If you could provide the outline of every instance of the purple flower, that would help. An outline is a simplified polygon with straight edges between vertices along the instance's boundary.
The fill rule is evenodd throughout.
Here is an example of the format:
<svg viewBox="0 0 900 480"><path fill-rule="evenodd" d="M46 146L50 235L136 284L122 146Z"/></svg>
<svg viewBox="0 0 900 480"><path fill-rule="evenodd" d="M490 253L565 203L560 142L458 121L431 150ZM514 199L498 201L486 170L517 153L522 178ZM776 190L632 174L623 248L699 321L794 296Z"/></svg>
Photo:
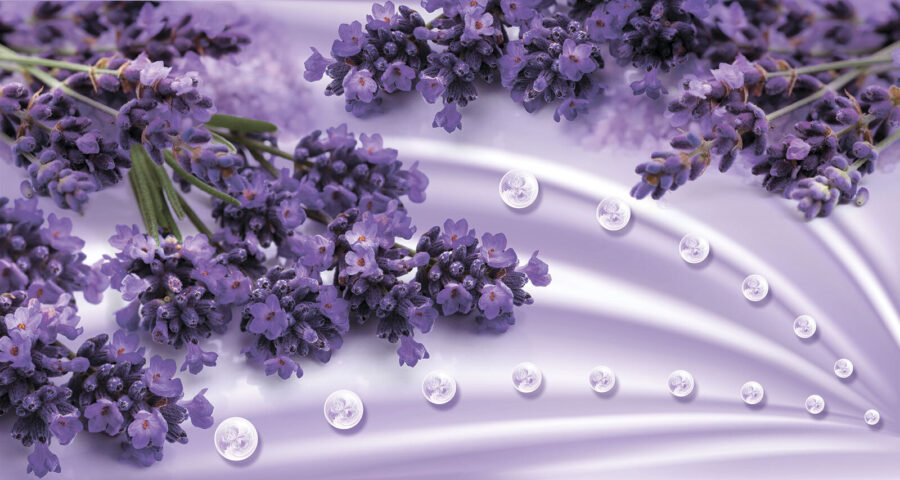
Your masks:
<svg viewBox="0 0 900 480"><path fill-rule="evenodd" d="M313 53L304 63L305 70L303 75L304 79L310 82L317 81L322 78L327 67L331 62L320 54L320 53L315 47L310 47Z"/></svg>
<svg viewBox="0 0 900 480"><path fill-rule="evenodd" d="M317 299L318 307L322 314L329 318L339 329L340 331L345 332L349 330L349 305L347 301L340 297L340 292L335 286L329 285L321 286Z"/></svg>
<svg viewBox="0 0 900 480"><path fill-rule="evenodd" d="M253 318L246 328L251 332L257 334L264 334L268 339L273 340L277 339L288 326L288 322L287 315L281 307L278 298L273 294L269 294L264 303L255 303L248 309Z"/></svg>
<svg viewBox="0 0 900 480"><path fill-rule="evenodd" d="M329 267L333 261L334 251L334 242L327 238L321 235L301 236L300 255L300 263L306 267L313 267L323 269Z"/></svg>
<svg viewBox="0 0 900 480"><path fill-rule="evenodd" d="M388 1L383 5L376 3L372 5L372 16L367 16L368 26L377 30L390 30L391 26L397 19L397 17L394 4L390 1Z"/></svg>
<svg viewBox="0 0 900 480"><path fill-rule="evenodd" d="M591 16L585 22L586 29L592 40L599 42L617 39L621 33L622 26L624 25L624 19L614 14L605 8L595 8Z"/></svg>
<svg viewBox="0 0 900 480"><path fill-rule="evenodd" d="M436 297L437 302L441 305L442 309L443 315L447 316L452 315L457 313L466 314L471 310L472 304L472 295L463 287L459 284L450 282L438 294Z"/></svg>
<svg viewBox="0 0 900 480"><path fill-rule="evenodd" d="M398 153L396 149L390 148L385 149L383 146L383 140L381 134L374 134L370 137L364 133L359 136L361 147L355 151L359 156L371 163L380 165L390 163L397 159Z"/></svg>
<svg viewBox="0 0 900 480"><path fill-rule="evenodd" d="M77 434L83 430L83 425L77 413L70 413L72 414L62 415L57 414L50 423L49 427L51 432L57 439L61 445L65 445L71 442Z"/></svg>
<svg viewBox="0 0 900 480"><path fill-rule="evenodd" d="M501 312L511 312L513 307L513 296L511 291L503 283L485 285L480 291L481 295L478 302L478 306L482 311L487 319L493 319L498 316Z"/></svg>
<svg viewBox="0 0 900 480"><path fill-rule="evenodd" d="M352 250L347 252L345 256L345 261L347 265L344 271L350 275L360 274L364 277L371 277L381 275L381 270L378 266L375 258L375 254L372 248L368 248L356 246Z"/></svg>
<svg viewBox="0 0 900 480"><path fill-rule="evenodd" d="M410 336L400 336L400 346L397 351L399 358L399 363L401 366L405 364L411 367L414 367L420 359L425 359L429 358L429 355L423 344L417 342Z"/></svg>
<svg viewBox="0 0 900 480"><path fill-rule="evenodd" d="M499 63L501 78L501 82L504 87L511 87L518 74L527 65L527 53L523 41L519 40L514 40L507 45L506 53L500 58Z"/></svg>
<svg viewBox="0 0 900 480"><path fill-rule="evenodd" d="M151 445L158 447L162 446L165 439L168 428L166 421L160 412L158 408L153 408L151 413L143 409L134 415L134 419L128 427L127 432L131 440L131 445L137 449L141 449Z"/></svg>
<svg viewBox="0 0 900 480"><path fill-rule="evenodd" d="M110 436L114 436L119 433L124 421L124 417L114 402L104 398L100 398L94 403L87 406L84 410L84 416L88 421L88 431L92 433L104 432Z"/></svg>
<svg viewBox="0 0 900 480"><path fill-rule="evenodd" d="M297 377L300 378L303 373L297 362L285 355L279 355L269 359L264 362L264 367L266 375L270 375L277 373L279 377L286 380L293 374L296 372Z"/></svg>
<svg viewBox="0 0 900 480"><path fill-rule="evenodd" d="M590 73L597 69L598 65L591 55L593 47L589 43L578 44L569 37L563 44L562 48L562 52L559 57L559 71L571 81L577 81L581 79L584 74Z"/></svg>
<svg viewBox="0 0 900 480"><path fill-rule="evenodd" d="M181 379L173 378L176 372L176 362L172 359L164 359L158 355L154 355L151 359L148 366L143 375L142 380L151 392L162 397L177 397L183 392Z"/></svg>
<svg viewBox="0 0 900 480"><path fill-rule="evenodd" d="M378 87L369 70L360 70L353 67L344 79L343 86L347 98L353 100L358 100L365 103L372 102Z"/></svg>
<svg viewBox="0 0 900 480"><path fill-rule="evenodd" d="M167 67L163 61L150 62L146 55L143 52L126 70L139 69L139 73L140 83L145 86L152 87L159 81L167 77L173 68Z"/></svg>
<svg viewBox="0 0 900 480"><path fill-rule="evenodd" d="M28 462L27 473L33 473L38 477L44 477L47 473L52 472L59 473L61 470L58 457L50 451L48 443L40 442L34 442L34 451L27 456Z"/></svg>
<svg viewBox="0 0 900 480"><path fill-rule="evenodd" d="M804 160L810 152L812 146L800 138L795 137L790 140L786 153L786 158L790 160Z"/></svg>
<svg viewBox="0 0 900 480"><path fill-rule="evenodd" d="M493 15L484 12L483 8L476 7L467 10L465 14L465 28L460 38L463 42L480 40L484 36L489 36L498 33L498 30L492 26L494 21Z"/></svg>
<svg viewBox="0 0 900 480"><path fill-rule="evenodd" d="M513 249L506 249L507 240L503 233L495 234L485 233L482 237L482 247L480 253L480 258L491 267L502 268L510 265L516 262L517 257Z"/></svg>
<svg viewBox="0 0 900 480"><path fill-rule="evenodd" d="M419 80L416 86L416 89L428 103L434 103L441 95L444 92L445 88L443 81L439 78L424 76L422 76Z"/></svg>
<svg viewBox="0 0 900 480"><path fill-rule="evenodd" d="M17 330L9 331L9 336L0 337L0 362L11 362L11 367L16 368L29 369L33 367L31 356L31 350L32 342L30 338L24 336Z"/></svg>
<svg viewBox="0 0 900 480"><path fill-rule="evenodd" d="M430 300L428 303L418 306L411 305L408 310L408 322L422 333L428 333L431 329L439 313L431 306Z"/></svg>
<svg viewBox="0 0 900 480"><path fill-rule="evenodd" d="M124 277L122 283L121 292L123 300L130 302L134 300L151 285L149 281L133 273L132 273Z"/></svg>
<svg viewBox="0 0 900 480"><path fill-rule="evenodd" d="M359 21L355 21L350 24L341 24L338 29L339 39L334 41L332 47L332 54L337 56L344 57L352 56L360 52L365 41L365 36L362 29L362 25Z"/></svg>
<svg viewBox="0 0 900 480"><path fill-rule="evenodd" d="M401 61L395 61L384 71L381 77L382 85L384 89L387 93L391 93L395 91L411 91L412 87L412 82L416 77L416 71Z"/></svg>
<svg viewBox="0 0 900 480"><path fill-rule="evenodd" d="M214 352L207 352L202 350L198 344L188 343L187 349L188 351L185 357L184 363L181 365L180 371L188 370L192 374L196 374L202 371L203 367L207 366L211 367L216 365L218 355Z"/></svg>
<svg viewBox="0 0 900 480"><path fill-rule="evenodd" d="M154 238L148 235L141 234L132 238L130 243L126 247L125 254L132 258L141 260L148 265L155 259L157 244Z"/></svg>
<svg viewBox="0 0 900 480"><path fill-rule="evenodd" d="M518 270L527 275L530 281L536 286L541 287L549 285L551 281L551 276L549 273L549 268L547 264L538 258L538 251L535 251L530 258L527 264Z"/></svg>
<svg viewBox="0 0 900 480"><path fill-rule="evenodd" d="M571 97L570 98L564 99L562 101L554 112L554 120L559 122L563 117L570 121L575 119L579 113L586 113L588 109L589 101L590 100Z"/></svg>
<svg viewBox="0 0 900 480"><path fill-rule="evenodd" d="M500 4L505 18L510 24L523 24L535 16L536 12L533 7L537 5L536 0L501 0Z"/></svg>
<svg viewBox="0 0 900 480"><path fill-rule="evenodd" d="M461 245L471 245L475 239L475 229L468 229L468 223L466 219L461 219L455 222L451 219L447 219L443 225L443 231L441 238L447 248L454 249Z"/></svg>
<svg viewBox="0 0 900 480"><path fill-rule="evenodd" d="M71 235L72 225L72 221L67 217L58 218L55 214L51 213L47 218L47 227L41 229L41 236L43 240L54 248L62 251L73 252L80 250L84 247L84 240Z"/></svg>
<svg viewBox="0 0 900 480"><path fill-rule="evenodd" d="M418 169L419 161L415 161L410 167L408 173L408 185L409 187L408 196L411 201L417 203L421 203L425 201L426 195L425 191L429 183L428 177Z"/></svg>
<svg viewBox="0 0 900 480"><path fill-rule="evenodd" d="M31 299L27 305L16 309L13 313L6 315L5 320L6 328L10 335L15 332L24 339L30 340L38 337L41 324L43 317L41 310L40 303L35 299Z"/></svg>
<svg viewBox="0 0 900 480"><path fill-rule="evenodd" d="M180 402L180 405L187 409L191 422L196 427L205 429L211 427L214 423L213 415L214 406L204 397L208 389L204 388L189 401Z"/></svg>
<svg viewBox="0 0 900 480"><path fill-rule="evenodd" d="M738 89L744 86L744 74L740 67L734 64L720 63L719 68L711 71L714 78L734 89Z"/></svg>
<svg viewBox="0 0 900 480"><path fill-rule="evenodd" d="M111 357L118 363L123 363L127 362L133 364L137 363L144 358L144 350L140 345L140 340L138 334L129 334L122 330L117 330L113 335L112 340L108 345L108 351Z"/></svg>
<svg viewBox="0 0 900 480"><path fill-rule="evenodd" d="M452 133L454 130L462 128L461 121L461 115L458 111L455 103L446 103L443 109L441 110L434 116L433 127L437 128L438 127L444 128L448 133Z"/></svg>

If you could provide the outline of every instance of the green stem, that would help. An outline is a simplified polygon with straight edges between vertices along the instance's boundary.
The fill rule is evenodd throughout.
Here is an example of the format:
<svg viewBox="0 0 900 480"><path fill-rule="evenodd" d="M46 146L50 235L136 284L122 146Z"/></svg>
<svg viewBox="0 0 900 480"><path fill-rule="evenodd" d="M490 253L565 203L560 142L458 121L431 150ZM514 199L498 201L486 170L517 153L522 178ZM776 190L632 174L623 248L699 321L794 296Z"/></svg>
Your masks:
<svg viewBox="0 0 900 480"><path fill-rule="evenodd" d="M208 227L203 222L193 209L189 205L181 194L176 192L177 201L180 203L188 218L198 231L207 236L208 239L212 240L212 233Z"/></svg>
<svg viewBox="0 0 900 480"><path fill-rule="evenodd" d="M249 151L252 157L263 167L275 178L278 178L280 174L278 170L274 165L264 158L264 157L260 152L256 150L250 149Z"/></svg>
<svg viewBox="0 0 900 480"><path fill-rule="evenodd" d="M839 131L835 133L835 137L839 137L854 130L864 127L867 127L870 122L875 118L873 115L865 114L856 122L845 127Z"/></svg>
<svg viewBox="0 0 900 480"><path fill-rule="evenodd" d="M210 132L221 136L233 142L244 146L248 148L272 154L273 155L293 161L293 155L270 145L244 137L234 135L230 133L215 129L209 128Z"/></svg>
<svg viewBox="0 0 900 480"><path fill-rule="evenodd" d="M0 54L0 61L4 61L23 65L38 66L42 66L52 68L57 68L72 71L100 74L109 74L118 76L119 72L115 70L100 68L96 68L81 64L44 58L29 56L24 56L13 53L4 52Z"/></svg>
<svg viewBox="0 0 900 480"><path fill-rule="evenodd" d="M145 190L137 176L136 169L132 168L128 174L129 180L141 213L147 233L158 239L158 229L156 226L156 221L150 206L151 203Z"/></svg>
<svg viewBox="0 0 900 480"><path fill-rule="evenodd" d="M771 78L775 77L806 74L822 72L834 70L841 70L849 68L860 68L880 64L893 62L891 56L885 57L882 55L874 56L857 59L845 60L825 63L786 70L780 70L772 72L767 72L767 77Z"/></svg>
<svg viewBox="0 0 900 480"><path fill-rule="evenodd" d="M875 145L875 150L880 153L899 139L900 139L900 129L897 129L887 137L883 139Z"/></svg>
<svg viewBox="0 0 900 480"><path fill-rule="evenodd" d="M242 205L238 200L223 192L214 188L187 171L178 164L171 152L165 151L164 157L167 164L182 178L198 188L214 197L238 207Z"/></svg>
<svg viewBox="0 0 900 480"><path fill-rule="evenodd" d="M136 174L136 179L142 186L149 200L148 207L157 224L167 230L172 231L171 225L167 222L168 218L163 212L164 208L160 197L161 193L159 186L157 184L155 176L148 167L147 163L153 163L141 146L142 154L132 156L133 169Z"/></svg>
<svg viewBox="0 0 900 480"><path fill-rule="evenodd" d="M864 73L866 70L857 68L841 75L812 94L800 100L786 106L767 115L766 118L769 123L817 100L825 95L829 91L836 91L843 87Z"/></svg>
<svg viewBox="0 0 900 480"><path fill-rule="evenodd" d="M171 180L167 174L164 168L153 163L150 166L155 173L166 197L175 214L179 219L183 219L185 215L180 203L177 198L177 192Z"/></svg>

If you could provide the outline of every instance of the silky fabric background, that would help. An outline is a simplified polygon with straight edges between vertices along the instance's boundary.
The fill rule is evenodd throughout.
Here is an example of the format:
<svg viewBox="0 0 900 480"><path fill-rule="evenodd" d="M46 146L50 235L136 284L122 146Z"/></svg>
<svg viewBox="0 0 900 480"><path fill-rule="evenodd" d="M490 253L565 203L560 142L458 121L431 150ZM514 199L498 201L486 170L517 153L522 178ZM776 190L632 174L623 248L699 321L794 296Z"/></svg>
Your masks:
<svg viewBox="0 0 900 480"><path fill-rule="evenodd" d="M610 142L584 149L584 122L554 123L550 109L529 115L500 89L483 88L478 100L463 111L463 130L452 134L430 127L436 109L414 94L402 96L385 115L360 120L344 112L344 99L323 96L324 80L309 87L311 127L322 128L346 122L354 133L381 133L406 164L417 160L430 179L426 203L408 205L419 231L463 215L478 232L504 232L522 259L539 249L554 278L549 288L530 288L536 304L516 310L517 324L503 335L478 333L470 318L440 319L431 333L418 336L432 356L414 368L397 366L396 346L375 338L374 323L355 328L327 365L302 360L303 379L267 377L238 353L251 340L233 324L228 334L208 342L219 354L218 366L183 378L188 396L207 386L217 422L234 415L252 420L260 434L260 447L250 460L236 464L220 458L213 445L213 431L188 427L188 445L166 445L164 461L146 469L118 460L118 441L82 432L69 447L54 446L63 468L57 479L215 479L586 478L893 478L900 476L900 396L897 367L900 362L900 263L895 252L900 241L898 174L880 173L863 180L873 195L865 207L841 206L830 218L803 222L793 203L763 193L753 179L712 171L661 203L628 199L628 189L637 179L632 168L665 142L638 149ZM365 19L370 2L328 2L236 4L287 30L271 48L284 52L282 62L303 62L311 45L327 52L341 22ZM116 223L135 223L140 217L126 184L93 195L84 217L74 217L74 233L84 238L91 262L112 251L106 242ZM359 393L366 407L362 425L347 433L327 425L322 409L327 394L343 387ZM531 170L540 182L540 197L524 211L505 207L498 194L499 177L513 167ZM458 381L457 399L443 408L427 404L421 393L421 379L431 369L447 369ZM86 336L115 330L113 312L124 304L113 290L99 307L78 300ZM626 198L633 211L631 222L622 232L608 233L594 220L597 202L610 195ZM10 438L0 439L0 479L33 478L25 473L27 449ZM525 360L541 367L545 383L536 395L521 395L511 386L511 368ZM709 238L712 253L705 263L690 266L678 256L678 241L689 231ZM675 369L688 369L696 379L695 393L686 399L674 399L666 389L666 376ZM770 282L769 298L753 304L741 296L741 280L750 273L763 274ZM589 388L588 373L598 363L613 367L618 383L610 394L598 395ZM741 401L739 388L750 379L765 386L764 403L750 408ZM791 323L800 313L814 316L819 330L809 341L796 338ZM24 172L4 164L0 193L15 197ZM826 412L814 417L803 410L806 397L815 393L825 397ZM839 380L831 370L835 359L852 359L856 370L849 379ZM881 412L881 423L872 429L861 418L869 407ZM183 353L150 345L150 351L182 360ZM300 132L287 133L282 144L289 151ZM40 199L44 212L58 211L47 198ZM202 209L208 200L194 193L191 201ZM9 414L0 425L7 432L12 421Z"/></svg>

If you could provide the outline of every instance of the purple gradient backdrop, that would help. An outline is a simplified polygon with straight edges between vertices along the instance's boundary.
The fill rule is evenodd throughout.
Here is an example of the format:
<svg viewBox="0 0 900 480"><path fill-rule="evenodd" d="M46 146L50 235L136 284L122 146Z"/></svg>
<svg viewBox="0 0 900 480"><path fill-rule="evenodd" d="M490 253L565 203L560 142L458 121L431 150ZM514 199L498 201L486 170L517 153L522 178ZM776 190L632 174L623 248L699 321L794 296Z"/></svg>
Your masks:
<svg viewBox="0 0 900 480"><path fill-rule="evenodd" d="M900 362L900 278L897 174L879 174L865 180L873 195L865 208L842 207L829 219L804 223L789 202L765 196L748 178L712 173L660 204L632 201L632 224L616 235L603 231L593 218L597 203L609 194L623 197L636 179L632 167L652 150L607 143L585 150L586 123L556 124L548 110L530 116L499 91L487 91L464 112L463 130L450 135L430 127L435 108L410 95L384 116L360 120L345 114L342 99L323 97L323 81L301 92L309 101L308 126L323 127L347 122L356 134L380 132L405 162L419 161L431 180L426 203L409 207L420 231L449 217L465 216L478 231L504 231L521 257L539 248L555 279L549 288L533 290L537 304L519 311L517 325L504 335L477 334L467 319L445 319L422 339L432 356L414 369L397 367L396 346L375 339L373 324L355 331L327 366L304 362L304 379L287 381L265 376L237 355L246 339L235 330L213 343L220 354L219 366L185 380L188 394L207 385L217 421L230 416L245 416L258 427L262 444L253 459L238 465L221 459L213 448L212 432L189 428L190 444L165 448L165 461L146 470L117 460L116 442L83 434L67 447L55 448L64 468L58 479L329 478L597 478L604 473L614 478L896 478L900 469L900 386L896 367ZM303 62L311 45L327 51L339 22L365 18L369 3L329 1L247 5L280 35L282 62ZM75 233L87 239L90 259L100 258L113 226L140 218L126 188L95 194L84 218L75 219ZM344 387L358 392L367 407L363 424L352 432L338 432L326 424L321 406L328 393ZM538 202L523 212L503 205L496 188L503 173L514 166L533 170L542 186ZM458 400L439 409L425 402L420 391L422 377L433 368L450 371L459 382ZM522 360L536 363L543 370L545 386L537 396L521 396L511 386L510 369ZM691 267L678 257L677 242L688 231L709 237L713 255L703 264ZM9 439L0 440L0 479L24 479L26 449ZM102 307L82 307L86 335L114 329L111 313L121 304L114 292ZM691 370L697 382L697 394L682 402L667 394L665 378L673 369ZM588 388L588 371L599 363L615 369L618 385L611 395L599 396ZM749 273L765 274L771 286L768 300L754 305L741 297L740 282ZM764 404L752 408L742 404L737 390L746 380L758 380L767 390ZM791 332L792 319L805 312L817 318L819 333L803 342ZM802 402L813 392L826 398L826 413L815 418L805 412ZM0 192L15 196L22 173L4 166ZM832 373L832 363L843 356L855 362L854 376L842 381ZM880 428L868 428L861 418L868 407L882 412Z"/></svg>

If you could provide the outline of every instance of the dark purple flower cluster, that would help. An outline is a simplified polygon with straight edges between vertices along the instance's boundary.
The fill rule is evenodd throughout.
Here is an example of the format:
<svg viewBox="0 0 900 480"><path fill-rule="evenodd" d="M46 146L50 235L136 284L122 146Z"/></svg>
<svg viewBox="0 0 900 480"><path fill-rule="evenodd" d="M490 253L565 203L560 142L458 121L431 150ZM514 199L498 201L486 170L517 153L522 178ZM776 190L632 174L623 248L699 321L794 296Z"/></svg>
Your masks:
<svg viewBox="0 0 900 480"><path fill-rule="evenodd" d="M429 262L417 268L416 279L423 287L423 291L429 298L433 298L443 316L475 312L475 318L480 327L494 332L503 332L515 323L513 307L532 304L534 299L523 288L529 281L539 287L548 285L551 280L547 264L538 258L538 252L534 252L526 264L520 267L518 257L512 248L507 248L507 240L504 234L484 233L480 243L464 218L457 221L448 219L441 228L434 226L420 238L417 248L417 252L426 252L430 258Z"/></svg>
<svg viewBox="0 0 900 480"><path fill-rule="evenodd" d="M139 337L118 330L110 341L108 335L102 334L87 340L78 349L76 359L82 360L88 368L75 373L68 382L72 402L81 411L82 421L78 421L78 430L85 429L91 433L101 433L122 439L123 458L129 458L144 466L148 466L163 458L162 448L166 442L188 443L187 434L180 425L189 418L195 427L208 428L213 424L212 414L213 408L204 395L205 389L189 401L183 400L182 380L175 378L176 369L175 360L165 360L156 354L146 363L144 347L139 347Z"/></svg>
<svg viewBox="0 0 900 480"><path fill-rule="evenodd" d="M0 316L9 313L27 298L34 298L46 303L54 303L68 293L83 292L85 299L92 303L99 303L108 282L105 276L100 273L98 264L94 268L84 263L85 255L81 250L84 245L83 240L71 234L72 222L67 218L59 218L50 213L45 226L43 211L37 208L37 199L18 199L11 203L7 197L0 197Z"/></svg>
<svg viewBox="0 0 900 480"><path fill-rule="evenodd" d="M306 70L304 77L309 81L320 80L325 72L332 80L326 89L326 95L344 95L347 103L346 108L355 115L362 116L378 109L384 95L396 92L408 92L412 90L431 50L427 43L412 34L419 27L424 28L425 22L417 12L405 6L395 9L393 2L388 1L383 4L374 4L364 26L358 21L339 26L339 39L335 40L331 48L331 59L326 59L313 47L313 54L305 63Z"/></svg>
<svg viewBox="0 0 900 480"><path fill-rule="evenodd" d="M278 374L284 380L295 374L299 378L304 373L294 358L310 356L323 363L328 362L333 352L341 347L343 335L349 331L348 302L340 297L338 289L331 285L323 285L318 274L324 262L313 263L311 257L321 260L327 257L330 263L329 250L333 252L334 246L327 239L318 236L308 239L324 249L323 253L312 252L291 267L275 266L257 281L249 302L244 307L241 329L257 336L256 342L242 351L252 360L264 365L266 375Z"/></svg>
<svg viewBox="0 0 900 480"><path fill-rule="evenodd" d="M579 112L585 112L591 99L603 91L595 74L604 64L600 51L601 44L593 42L582 24L562 14L544 17L539 24L536 19L527 29L523 28L520 40L514 40L507 45L506 52L500 61L501 84L510 89L513 100L523 105L527 111L532 112L544 105L560 102L554 117L558 122L562 116L572 121Z"/></svg>
<svg viewBox="0 0 900 480"><path fill-rule="evenodd" d="M321 208L328 214L333 216L350 208L379 213L388 209L392 200L398 200L405 195L416 204L424 201L428 179L418 168L418 162L413 163L409 169L404 169L401 161L397 159L397 150L384 147L381 135L377 134L371 135L361 134L358 143L354 134L348 131L346 124L329 128L324 135L318 130L303 138L294 150L294 164L306 166L295 169L295 177L303 184L312 185L321 202Z"/></svg>
<svg viewBox="0 0 900 480"><path fill-rule="evenodd" d="M129 305L116 313L117 324L129 331L140 329L150 331L155 342L180 348L187 345L188 354L182 368L197 374L204 366L215 366L216 354L202 351L198 342L214 333L224 333L231 318L231 305L242 305L250 296L250 282L244 273L231 264L231 258L228 253L217 256L204 234L188 237L181 243L173 235L161 239L159 243L150 235L140 233L137 226L130 227L116 226L117 234L110 238L110 244L120 250L114 257L106 256L101 270L109 276L112 287L120 291Z"/></svg>

